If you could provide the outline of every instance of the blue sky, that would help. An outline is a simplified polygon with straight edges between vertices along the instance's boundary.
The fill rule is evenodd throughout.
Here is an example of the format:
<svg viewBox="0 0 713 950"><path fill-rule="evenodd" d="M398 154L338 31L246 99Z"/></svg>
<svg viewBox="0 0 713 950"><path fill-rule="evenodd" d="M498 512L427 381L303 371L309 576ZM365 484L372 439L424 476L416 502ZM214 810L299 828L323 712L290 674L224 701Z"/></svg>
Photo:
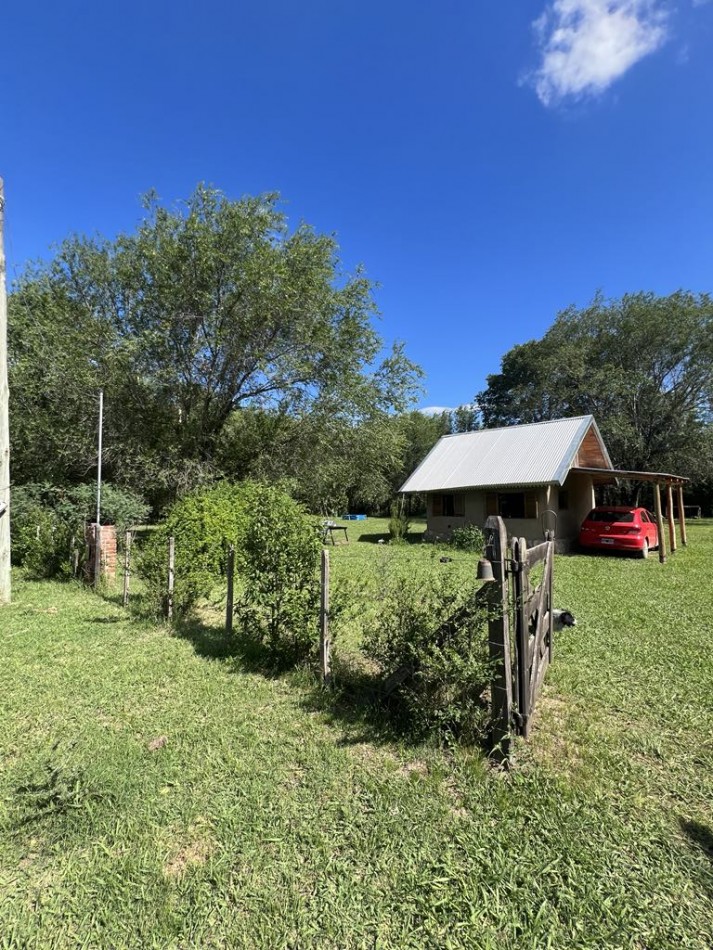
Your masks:
<svg viewBox="0 0 713 950"><path fill-rule="evenodd" d="M0 172L7 188L6 240L10 278L70 232L114 234L134 227L140 215L139 195L154 187L166 202L186 196L201 179L234 196L270 190L281 191L289 217L337 234L347 269L361 262L380 285L381 332L387 340L400 339L428 374L422 405L451 406L470 401L511 345L542 334L561 308L588 302L598 288L611 297L630 291L711 290L713 254L713 2L650 0L561 0L485 3L474 0L408 1L262 0L258 2L68 2L5 5L0 66Z"/></svg>

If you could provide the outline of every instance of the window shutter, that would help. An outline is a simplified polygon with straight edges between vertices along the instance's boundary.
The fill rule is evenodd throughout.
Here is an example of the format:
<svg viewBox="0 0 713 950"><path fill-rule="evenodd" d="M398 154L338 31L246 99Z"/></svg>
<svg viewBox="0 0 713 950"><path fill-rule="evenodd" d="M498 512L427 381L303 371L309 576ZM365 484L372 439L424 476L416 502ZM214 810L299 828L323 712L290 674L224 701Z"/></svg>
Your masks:
<svg viewBox="0 0 713 950"><path fill-rule="evenodd" d="M536 519L538 516L537 492L525 492L525 519Z"/></svg>
<svg viewBox="0 0 713 950"><path fill-rule="evenodd" d="M437 517L442 515L442 497L439 493L432 496L432 515Z"/></svg>
<svg viewBox="0 0 713 950"><path fill-rule="evenodd" d="M454 516L464 516L464 494L455 494L454 497L453 510Z"/></svg>
<svg viewBox="0 0 713 950"><path fill-rule="evenodd" d="M486 492L486 516L496 516L499 514L498 505L498 497L496 492Z"/></svg>

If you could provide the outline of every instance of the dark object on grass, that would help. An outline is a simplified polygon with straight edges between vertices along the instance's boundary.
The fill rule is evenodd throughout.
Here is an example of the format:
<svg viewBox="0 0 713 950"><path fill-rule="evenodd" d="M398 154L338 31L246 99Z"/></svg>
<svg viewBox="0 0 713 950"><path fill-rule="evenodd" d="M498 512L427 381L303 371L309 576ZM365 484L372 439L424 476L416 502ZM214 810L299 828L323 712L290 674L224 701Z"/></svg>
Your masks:
<svg viewBox="0 0 713 950"><path fill-rule="evenodd" d="M572 627L576 625L577 621L573 614L569 610L553 609L553 625L555 630L561 630L567 627Z"/></svg>
<svg viewBox="0 0 713 950"><path fill-rule="evenodd" d="M452 561L453 560L452 558L447 556L444 556L439 559L441 564L442 563L448 563Z"/></svg>

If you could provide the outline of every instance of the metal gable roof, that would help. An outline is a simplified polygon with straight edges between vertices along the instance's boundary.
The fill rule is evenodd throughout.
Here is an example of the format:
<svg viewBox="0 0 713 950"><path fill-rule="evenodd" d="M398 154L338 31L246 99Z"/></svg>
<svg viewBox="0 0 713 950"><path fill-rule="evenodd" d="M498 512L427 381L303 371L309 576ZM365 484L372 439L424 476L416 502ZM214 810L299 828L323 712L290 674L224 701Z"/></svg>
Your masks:
<svg viewBox="0 0 713 950"><path fill-rule="evenodd" d="M400 489L405 493L475 488L554 484L562 485L585 436L592 426L612 467L593 415L496 429L488 429L442 437Z"/></svg>

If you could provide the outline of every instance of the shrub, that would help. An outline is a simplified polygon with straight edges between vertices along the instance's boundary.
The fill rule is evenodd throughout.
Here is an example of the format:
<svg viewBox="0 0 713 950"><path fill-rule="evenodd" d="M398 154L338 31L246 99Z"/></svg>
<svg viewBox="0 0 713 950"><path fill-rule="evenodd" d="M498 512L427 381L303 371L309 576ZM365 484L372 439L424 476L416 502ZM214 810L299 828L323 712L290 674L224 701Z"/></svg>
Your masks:
<svg viewBox="0 0 713 950"><path fill-rule="evenodd" d="M209 596L225 574L228 544L241 545L258 487L248 482L237 484L224 482L217 485L200 489L182 498L171 507L165 519L151 535L137 561L137 570L146 582L149 601L154 611L158 613L165 605L168 562L167 558L168 540L173 535L175 542L175 566L174 611L179 616L189 610L200 598Z"/></svg>
<svg viewBox="0 0 713 950"><path fill-rule="evenodd" d="M314 650L318 642L319 586L317 571L321 545L313 524L301 506L279 488L263 486L256 489L238 560L245 587L245 605L249 610L242 616L266 639L272 655L285 662L294 662L305 658Z"/></svg>
<svg viewBox="0 0 713 950"><path fill-rule="evenodd" d="M406 513L402 504L397 501L393 501L390 508L389 533L392 541L403 541L407 538L411 523L411 519Z"/></svg>
<svg viewBox="0 0 713 950"><path fill-rule="evenodd" d="M24 566L32 575L39 577L55 577L70 576L72 572L71 555L75 545L83 554L85 525L96 518L96 485L56 486L45 483L29 483L13 489L11 508L12 530L12 559L15 564ZM125 489L106 483L102 486L102 524L115 524L119 533L131 524L145 519L149 509L141 497Z"/></svg>
<svg viewBox="0 0 713 950"><path fill-rule="evenodd" d="M457 549L468 551L483 551L484 547L484 535L481 529L474 525L470 524L462 527L457 527L452 530L450 540L450 544Z"/></svg>
<svg viewBox="0 0 713 950"><path fill-rule="evenodd" d="M489 679L486 630L486 611L471 604L472 591L463 591L460 583L451 574L417 570L411 565L389 573L384 577L379 599L380 609L366 630L363 649L368 656L379 663L386 675L408 665L411 673L401 689L401 696L410 726L420 733L437 732L458 735L471 740L480 736L486 722L486 710L480 696Z"/></svg>

